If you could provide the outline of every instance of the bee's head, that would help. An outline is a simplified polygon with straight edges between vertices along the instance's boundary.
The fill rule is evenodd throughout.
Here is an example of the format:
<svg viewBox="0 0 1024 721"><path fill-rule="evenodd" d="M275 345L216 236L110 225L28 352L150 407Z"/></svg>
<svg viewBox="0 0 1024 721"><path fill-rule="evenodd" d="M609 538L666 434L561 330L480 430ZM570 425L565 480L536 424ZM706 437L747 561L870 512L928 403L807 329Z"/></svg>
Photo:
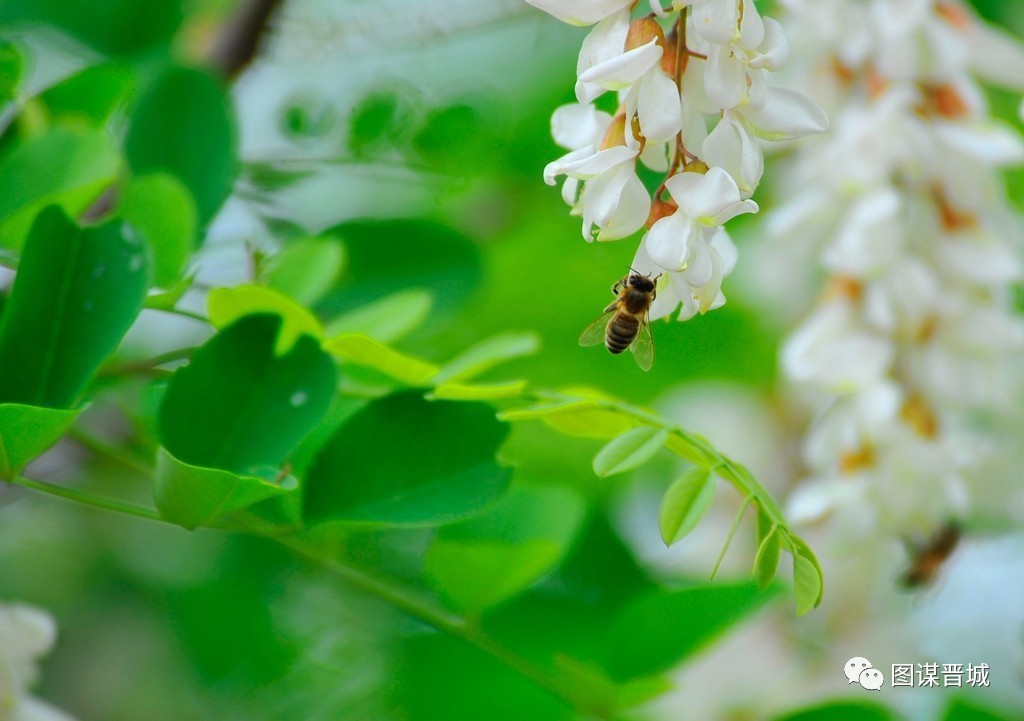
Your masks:
<svg viewBox="0 0 1024 721"><path fill-rule="evenodd" d="M629 286L643 292L653 292L655 288L655 284L656 278L652 279L651 277L643 275L634 271L629 278Z"/></svg>

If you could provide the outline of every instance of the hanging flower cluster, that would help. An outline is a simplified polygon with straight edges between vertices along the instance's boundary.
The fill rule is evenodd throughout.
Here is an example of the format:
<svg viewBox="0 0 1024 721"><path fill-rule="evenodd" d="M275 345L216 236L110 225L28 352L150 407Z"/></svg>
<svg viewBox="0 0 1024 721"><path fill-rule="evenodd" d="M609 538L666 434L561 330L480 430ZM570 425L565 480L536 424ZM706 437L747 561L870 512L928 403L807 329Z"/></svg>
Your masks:
<svg viewBox="0 0 1024 721"><path fill-rule="evenodd" d="M1024 142L1013 128L990 117L979 80L1024 90L1024 49L1011 38L981 23L964 4L955 0L783 0L794 25L786 27L808 47L799 49L804 80L834 119L830 134L798 153L781 188L790 195L766 223L781 248L788 243L795 254L815 246L828 279L817 305L787 341L781 363L788 379L811 398L817 411L803 452L811 477L793 498L794 519L812 520L840 507L846 521L919 537L970 511L970 489L992 449L992 421L1014 410L1023 376L1024 320L1014 308L1012 286L1022 278L1020 217L1007 201L1000 174L1006 166L1024 162Z"/></svg>
<svg viewBox="0 0 1024 721"><path fill-rule="evenodd" d="M576 104L557 108L551 121L555 142L570 151L544 168L545 181L553 186L558 176L567 176L561 192L572 213L581 216L584 239L616 240L648 227L632 266L636 271L661 275L651 319L667 316L681 304L680 321L724 304L721 282L734 266L737 252L722 225L737 214L758 212L758 205L750 199L761 177L764 161L759 141L790 139L825 130L828 121L822 111L801 93L769 86L766 75L786 64L790 46L778 22L759 16L752 0L675 0L667 10L658 0L651 0L649 15L632 18L637 0L526 0L568 24L594 26L582 44L577 69ZM651 196L638 174L641 165L665 179ZM614 115L599 110L594 104L608 92L617 94Z"/></svg>
<svg viewBox="0 0 1024 721"><path fill-rule="evenodd" d="M52 618L44 612L28 606L13 604L0 604L0 719L10 719L14 721L73 721L70 717L30 695L28 689L37 680L37 659L50 651L56 639L56 626Z"/></svg>

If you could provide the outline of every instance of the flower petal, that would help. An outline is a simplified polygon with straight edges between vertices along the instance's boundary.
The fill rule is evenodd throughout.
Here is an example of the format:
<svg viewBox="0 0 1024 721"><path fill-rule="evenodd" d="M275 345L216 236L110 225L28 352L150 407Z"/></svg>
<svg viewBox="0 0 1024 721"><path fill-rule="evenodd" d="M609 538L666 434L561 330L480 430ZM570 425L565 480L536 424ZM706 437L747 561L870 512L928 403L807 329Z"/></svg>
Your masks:
<svg viewBox="0 0 1024 721"><path fill-rule="evenodd" d="M638 83L637 112L641 131L647 141L656 143L665 141L676 135L682 127L682 110L678 88L659 67L655 67L645 74Z"/></svg>
<svg viewBox="0 0 1024 721"><path fill-rule="evenodd" d="M689 241L696 229L696 225L688 218L678 211L672 215L659 220L650 228L645 237L644 241L647 253L652 260L664 270L676 272L684 269L689 249Z"/></svg>
<svg viewBox="0 0 1024 721"><path fill-rule="evenodd" d="M591 157L594 155L591 148L582 148L570 152L551 162L546 165L543 174L546 185L554 185L556 181L557 176L566 173L565 168Z"/></svg>
<svg viewBox="0 0 1024 721"><path fill-rule="evenodd" d="M764 163L762 151L756 140L737 119L731 112L727 112L704 141L702 148L703 159L710 165L724 169L735 181L742 197L748 197L753 194L763 173Z"/></svg>
<svg viewBox="0 0 1024 721"><path fill-rule="evenodd" d="M622 53L616 56L595 64L579 74L579 83L599 85L607 90L620 90L628 87L658 63L663 51L655 39L647 44Z"/></svg>
<svg viewBox="0 0 1024 721"><path fill-rule="evenodd" d="M739 0L699 0L692 5L691 16L694 29L704 38L713 43L730 43L739 36Z"/></svg>
<svg viewBox="0 0 1024 721"><path fill-rule="evenodd" d="M713 167L705 174L693 172L685 172L676 175L666 181L666 186L682 212L691 218L704 222L724 213L735 204L740 203L741 199L737 184L726 171L718 167ZM737 212L750 212L757 207L755 203L751 209Z"/></svg>
<svg viewBox="0 0 1024 721"><path fill-rule="evenodd" d="M594 27L583 41L577 63L577 76L581 75L590 68L615 57L623 53L630 23L628 10L623 8L604 19Z"/></svg>
<svg viewBox="0 0 1024 721"><path fill-rule="evenodd" d="M579 26L593 25L612 14L630 5L633 0L527 0L528 3L566 23Z"/></svg>
<svg viewBox="0 0 1024 721"><path fill-rule="evenodd" d="M593 105L585 104L568 104L559 107L554 112L551 119L551 129L553 138L558 145L570 150L574 150L595 145L600 142L612 119L609 114L595 109Z"/></svg>
<svg viewBox="0 0 1024 721"><path fill-rule="evenodd" d="M779 23L772 18L764 18L764 25L765 31L764 40L757 48L757 53L748 61L751 68L762 68L774 71L781 69L788 61L790 54L790 45L786 34Z"/></svg>
<svg viewBox="0 0 1024 721"><path fill-rule="evenodd" d="M828 127L828 120L824 113L815 103L802 93L784 88L768 88L766 101L759 107L752 106L744 109L744 114L755 134L759 137L769 140L782 140L791 139L814 133L824 132Z"/></svg>
<svg viewBox="0 0 1024 721"><path fill-rule="evenodd" d="M609 240L628 235L642 226L649 212L650 197L635 174L633 164L623 163L611 171L588 182L583 200L583 232L586 239L590 240L595 232L599 240Z"/></svg>
<svg viewBox="0 0 1024 721"><path fill-rule="evenodd" d="M595 153L584 154L584 156L564 163L559 172L582 179L590 179L606 173L617 165L624 164L636 157L637 151L624 146L614 146Z"/></svg>
<svg viewBox="0 0 1024 721"><path fill-rule="evenodd" d="M730 45L713 44L710 49L706 63L704 78L706 91L710 100L720 109L729 109L740 105L747 96L747 80L745 64L736 54L735 49Z"/></svg>

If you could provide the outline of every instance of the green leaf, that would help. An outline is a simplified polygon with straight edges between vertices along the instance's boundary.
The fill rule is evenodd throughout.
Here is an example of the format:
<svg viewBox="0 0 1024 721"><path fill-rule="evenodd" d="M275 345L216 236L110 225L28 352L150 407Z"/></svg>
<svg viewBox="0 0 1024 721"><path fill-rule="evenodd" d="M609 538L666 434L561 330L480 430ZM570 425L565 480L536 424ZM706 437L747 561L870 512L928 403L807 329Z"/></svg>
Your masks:
<svg viewBox="0 0 1024 721"><path fill-rule="evenodd" d="M234 115L228 95L220 82L204 71L180 67L172 67L163 72L142 95L133 113L125 142L125 152L133 172L165 171L173 175L191 191L195 201L201 227L209 221L228 195L238 172Z"/></svg>
<svg viewBox="0 0 1024 721"><path fill-rule="evenodd" d="M659 525L663 541L670 546L685 537L698 523L709 507L714 496L716 485L715 479L708 469L698 467L691 470L671 485L662 500L659 516Z"/></svg>
<svg viewBox="0 0 1024 721"><path fill-rule="evenodd" d="M255 314L271 314L279 316L283 321L278 335L274 353L280 355L287 353L302 336L309 336L318 340L322 339L322 327L317 318L309 311L285 295L269 288L249 285L232 288L218 288L211 292L208 298L208 310L211 323L218 328L224 328L242 317Z"/></svg>
<svg viewBox="0 0 1024 721"><path fill-rule="evenodd" d="M278 254L268 261L261 278L264 284L290 297L300 304L311 306L317 302L333 287L341 273L345 260L344 245L335 237L307 237L289 242Z"/></svg>
<svg viewBox="0 0 1024 721"><path fill-rule="evenodd" d="M279 483L252 475L238 474L214 468L191 465L177 459L161 447L157 459L154 494L155 503L163 518L190 529L209 524L222 515L250 506L255 503L293 491L298 487L297 479L286 475ZM263 469L272 474L273 469Z"/></svg>
<svg viewBox="0 0 1024 721"><path fill-rule="evenodd" d="M118 220L81 230L57 208L48 208L39 215L27 241L11 294L0 323L0 401L59 408L71 407L105 359L114 351L140 311L148 286L145 250Z"/></svg>
<svg viewBox="0 0 1024 721"><path fill-rule="evenodd" d="M329 338L341 334L355 333L367 335L383 343L389 343L400 339L422 324L428 318L433 302L433 294L428 290L413 288L394 293L355 309L336 318L329 323L325 333Z"/></svg>
<svg viewBox="0 0 1024 721"><path fill-rule="evenodd" d="M617 436L637 426L632 419L614 410L599 407L593 400L579 400L538 405L502 412L501 419L509 421L539 420L567 435L589 438L607 439Z"/></svg>
<svg viewBox="0 0 1024 721"><path fill-rule="evenodd" d="M507 486L512 469L498 465L494 457L508 432L507 426L496 419L493 407L479 402L426 401L418 391L406 391L375 400L353 415L322 448L305 479L304 517L314 523L336 520L416 525L449 522L479 511L498 498Z"/></svg>
<svg viewBox="0 0 1024 721"><path fill-rule="evenodd" d="M818 593L814 600L814 608L820 604L823 597L823 580L824 576L819 562L816 556L807 544L800 538L790 532L787 535L792 545L792 551L794 556L798 554L811 563L815 570L818 578Z"/></svg>
<svg viewBox="0 0 1024 721"><path fill-rule="evenodd" d="M797 615L803 615L816 606L821 593L822 585L821 578L817 569L813 563L804 556L797 554L793 558L794 591L796 599Z"/></svg>
<svg viewBox="0 0 1024 721"><path fill-rule="evenodd" d="M537 352L540 346L538 337L532 333L502 333L474 345L443 366L436 379L437 383L464 381L476 377L498 364Z"/></svg>
<svg viewBox="0 0 1024 721"><path fill-rule="evenodd" d="M253 468L280 465L300 440L316 426L329 406L335 384L335 367L316 341L305 335L286 354L278 356L274 351L282 319L273 315L253 315L244 317L218 333L195 352L189 364L178 369L170 379L159 410L159 434L161 442L174 457L188 464L216 468L238 473L252 473Z"/></svg>
<svg viewBox="0 0 1024 721"><path fill-rule="evenodd" d="M474 615L489 607L515 595L552 568L561 557L563 549L554 542L540 539L513 545L495 542L479 541L473 543L439 542L432 546L425 560L425 570L437 589L458 612Z"/></svg>
<svg viewBox="0 0 1024 721"><path fill-rule="evenodd" d="M400 290L430 288L435 290L435 313L442 314L453 309L466 300L483 275L480 248L468 238L448 226L425 220L401 218L386 220L366 220L347 222L328 230L345 239L348 264L346 275L348 282L335 288L317 307L329 317L352 310Z"/></svg>
<svg viewBox="0 0 1024 721"><path fill-rule="evenodd" d="M781 544L779 527L772 522L763 511L759 509L757 520L757 532L758 546L754 563L754 574L760 589L765 589L775 576L781 555Z"/></svg>
<svg viewBox="0 0 1024 721"><path fill-rule="evenodd" d="M0 479L9 480L15 476L32 460L46 450L58 440L73 423L80 410L61 410L17 404L0 404Z"/></svg>
<svg viewBox="0 0 1024 721"><path fill-rule="evenodd" d="M425 361L399 352L365 335L357 334L343 334L324 343L324 349L342 360L371 368L409 385L418 386L424 385L438 373L438 367Z"/></svg>
<svg viewBox="0 0 1024 721"><path fill-rule="evenodd" d="M443 527L428 550L424 560L426 574L438 591L458 610L465 613L476 614L517 594L554 569L569 548L584 518L584 507L577 495L557 487L519 487L482 514L469 520Z"/></svg>
<svg viewBox="0 0 1024 721"><path fill-rule="evenodd" d="M102 128L131 91L133 84L133 75L128 67L108 63L85 68L45 90L38 98L48 109L52 119L82 122L97 128Z"/></svg>
<svg viewBox="0 0 1024 721"><path fill-rule="evenodd" d="M832 701L823 704L789 713L783 716L777 717L775 721L898 721L902 717L892 710L880 705L870 703L842 701Z"/></svg>
<svg viewBox="0 0 1024 721"><path fill-rule="evenodd" d="M124 188L119 203L119 213L147 242L152 253L153 283L162 288L172 288L180 278L197 243L198 218L194 200L188 190L173 176L162 172L132 178Z"/></svg>
<svg viewBox="0 0 1024 721"><path fill-rule="evenodd" d="M87 3L68 2L64 0L4 0L0 5L0 23L25 20L56 27L107 55L131 55L143 52L169 41L182 20L182 0L164 0L154 3L141 0L93 0Z"/></svg>
<svg viewBox="0 0 1024 721"><path fill-rule="evenodd" d="M0 40L0 103L8 102L16 98L19 84L23 69L23 58L16 45L6 40Z"/></svg>
<svg viewBox="0 0 1024 721"><path fill-rule="evenodd" d="M766 603L772 594L759 593L753 583L696 586L670 592L655 590L642 595L633 601L616 616L611 625L607 666L612 677L619 681L663 672L705 647L722 632Z"/></svg>
<svg viewBox="0 0 1024 721"><path fill-rule="evenodd" d="M445 383L436 387L430 397L439 399L460 400L493 400L520 397L529 384L524 380L507 383L491 384L477 384Z"/></svg>
<svg viewBox="0 0 1024 721"><path fill-rule="evenodd" d="M88 207L104 188L115 180L120 164L120 154L106 130L56 126L44 133L18 142L0 156L0 186L5 190L0 195L0 246L16 250L21 247L36 215L47 205L58 204L71 216L76 216Z"/></svg>
<svg viewBox="0 0 1024 721"><path fill-rule="evenodd" d="M600 478L629 471L648 461L663 447L668 436L668 430L644 426L629 430L614 438L599 451L593 462L593 470Z"/></svg>
<svg viewBox="0 0 1024 721"><path fill-rule="evenodd" d="M977 705L962 698L954 698L950 704L942 721L1009 721L1010 717L998 713L992 710L987 709Z"/></svg>

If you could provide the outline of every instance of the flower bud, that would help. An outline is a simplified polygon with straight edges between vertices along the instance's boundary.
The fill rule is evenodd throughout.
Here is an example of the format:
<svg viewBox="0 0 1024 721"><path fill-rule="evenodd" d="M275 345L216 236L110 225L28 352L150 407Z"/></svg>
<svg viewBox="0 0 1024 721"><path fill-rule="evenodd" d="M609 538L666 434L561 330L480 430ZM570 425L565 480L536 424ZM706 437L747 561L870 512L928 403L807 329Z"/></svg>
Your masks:
<svg viewBox="0 0 1024 721"><path fill-rule="evenodd" d="M620 112L615 116L605 132L600 145L600 149L603 150L614 147L626 145L625 134L625 126L626 120L624 112Z"/></svg>
<svg viewBox="0 0 1024 721"><path fill-rule="evenodd" d="M678 208L677 204L670 200L655 199L652 203L650 212L645 225L649 229L659 220L675 213Z"/></svg>
<svg viewBox="0 0 1024 721"><path fill-rule="evenodd" d="M842 474L847 475L855 473L865 468L871 467L875 462L875 456L873 448L868 444L860 449L843 453L839 462L839 469Z"/></svg>
<svg viewBox="0 0 1024 721"><path fill-rule="evenodd" d="M935 438L938 433L938 421L933 411L918 394L913 394L908 399L901 410L900 416L921 436L927 438Z"/></svg>
<svg viewBox="0 0 1024 721"><path fill-rule="evenodd" d="M699 159L694 159L685 164L683 168L683 172L693 172L702 174L706 174L709 170L709 166Z"/></svg>
<svg viewBox="0 0 1024 721"><path fill-rule="evenodd" d="M665 50L666 44L665 34L659 24L652 18L646 17L635 20L630 24L625 43L625 50L627 51L649 44L653 39L661 47Z"/></svg>

